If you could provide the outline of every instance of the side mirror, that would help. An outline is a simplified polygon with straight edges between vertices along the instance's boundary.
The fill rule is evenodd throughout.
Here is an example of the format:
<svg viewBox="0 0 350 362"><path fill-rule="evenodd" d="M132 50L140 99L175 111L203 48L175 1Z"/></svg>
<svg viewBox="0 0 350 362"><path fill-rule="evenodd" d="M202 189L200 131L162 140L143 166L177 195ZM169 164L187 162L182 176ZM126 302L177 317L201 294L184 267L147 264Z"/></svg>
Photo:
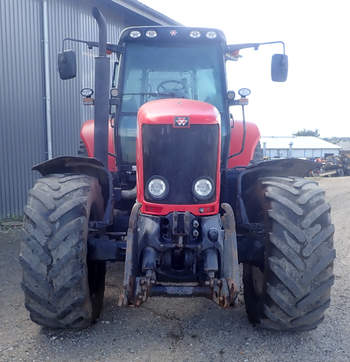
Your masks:
<svg viewBox="0 0 350 362"><path fill-rule="evenodd" d="M288 70L288 56L284 54L275 54L272 56L271 67L271 77L273 81L278 82L284 82L287 80Z"/></svg>
<svg viewBox="0 0 350 362"><path fill-rule="evenodd" d="M62 51L64 52L58 54L58 67L60 78L63 80L71 79L76 77L76 55L74 51L72 50L68 50L66 51Z"/></svg>

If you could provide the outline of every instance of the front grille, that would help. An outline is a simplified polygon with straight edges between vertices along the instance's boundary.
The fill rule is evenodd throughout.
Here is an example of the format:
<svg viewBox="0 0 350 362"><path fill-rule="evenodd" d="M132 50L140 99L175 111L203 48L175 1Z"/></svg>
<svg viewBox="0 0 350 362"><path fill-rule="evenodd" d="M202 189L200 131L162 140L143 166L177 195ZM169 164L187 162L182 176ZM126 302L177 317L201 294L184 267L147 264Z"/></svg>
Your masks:
<svg viewBox="0 0 350 362"><path fill-rule="evenodd" d="M143 161L145 196L146 201L165 204L196 204L213 202L215 199L215 191L211 198L205 201L197 200L193 195L192 190L193 182L200 177L209 177L213 182L214 189L216 184L217 157L219 136L219 125L193 125L189 128L175 128L171 125L153 125L143 124L142 129ZM155 200L148 196L146 190L148 180L155 175L161 176L166 179L169 185L169 192L165 199L159 200Z"/></svg>

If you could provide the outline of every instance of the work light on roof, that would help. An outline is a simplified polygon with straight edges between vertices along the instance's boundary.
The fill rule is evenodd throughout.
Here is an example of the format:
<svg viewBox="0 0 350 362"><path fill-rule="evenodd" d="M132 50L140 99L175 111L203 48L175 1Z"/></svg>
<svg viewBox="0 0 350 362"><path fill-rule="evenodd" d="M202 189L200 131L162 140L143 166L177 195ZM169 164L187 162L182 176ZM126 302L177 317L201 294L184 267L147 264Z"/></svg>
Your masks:
<svg viewBox="0 0 350 362"><path fill-rule="evenodd" d="M209 39L214 39L218 36L217 35L215 31L209 31L206 33L206 37Z"/></svg>
<svg viewBox="0 0 350 362"><path fill-rule="evenodd" d="M199 38L201 35L202 34L198 31L194 30L190 32L190 37L195 38Z"/></svg>
<svg viewBox="0 0 350 362"><path fill-rule="evenodd" d="M134 31L131 31L129 35L130 37L135 39L140 37L141 36L141 32L137 30L132 30Z"/></svg>
<svg viewBox="0 0 350 362"><path fill-rule="evenodd" d="M157 37L158 34L157 33L155 30L147 30L145 35L147 35L145 36L149 38L153 38Z"/></svg>

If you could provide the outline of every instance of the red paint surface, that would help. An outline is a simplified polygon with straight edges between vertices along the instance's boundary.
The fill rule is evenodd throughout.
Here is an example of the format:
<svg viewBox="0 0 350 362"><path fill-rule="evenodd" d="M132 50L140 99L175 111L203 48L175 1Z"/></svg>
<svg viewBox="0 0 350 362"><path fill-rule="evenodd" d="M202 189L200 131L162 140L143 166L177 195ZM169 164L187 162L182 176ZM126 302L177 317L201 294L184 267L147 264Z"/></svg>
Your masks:
<svg viewBox="0 0 350 362"><path fill-rule="evenodd" d="M84 143L87 149L88 157L94 157L94 120L87 120L83 125L81 131L80 136ZM109 121L108 145L108 152L114 154L115 154L114 139L114 133L112 125L112 120ZM108 167L109 171L113 172L117 172L116 162L115 158L111 156L108 156Z"/></svg>
<svg viewBox="0 0 350 362"><path fill-rule="evenodd" d="M228 160L228 168L232 168L242 166L247 166L252 159L254 154L255 148L259 141L260 137L260 133L258 127L254 123L246 122L246 137L244 147L242 154ZM229 155L239 152L241 150L243 135L243 121L235 121L234 126L231 130L231 134Z"/></svg>
<svg viewBox="0 0 350 362"><path fill-rule="evenodd" d="M190 124L220 124L220 115L216 108L207 103L193 100L183 99L165 99L163 100L158 100L146 103L139 110L137 124L136 158L137 170L137 200L142 204L141 213L156 215L165 215L175 211L188 211L195 215L200 216L217 214L219 211L220 185L220 168L221 140L221 133L219 128L219 131L216 189L216 201L205 204L185 205L163 204L152 203L145 200L144 195L143 165L142 144L142 136L141 132L143 124L174 124L174 117L180 116L189 117ZM202 212L198 211L203 208ZM186 127L183 131L186 132Z"/></svg>
<svg viewBox="0 0 350 362"><path fill-rule="evenodd" d="M219 132L219 140L217 170L216 195L216 201L208 204L184 205L173 205L151 203L144 200L142 145L141 128L143 124L173 124L175 116L183 116L190 117L190 124L220 124L220 116L216 108L207 103L192 100L182 99L165 99L146 103L140 109L138 115L138 124L136 149L137 165L137 199L142 205L141 211L146 214L161 215L165 215L174 211L188 211L196 215L212 215L219 212L220 183L220 172L221 136ZM228 168L232 168L242 166L247 166L253 157L255 148L259 141L260 137L260 133L258 128L255 124L246 122L246 138L243 153L228 161ZM88 120L83 124L80 135L87 149L88 157L93 157L94 151L94 120ZM243 135L243 121L235 121L234 126L231 130L230 155L239 152L241 148ZM108 152L115 154L114 139L114 134L112 126L112 121L110 119L109 124L108 147ZM116 162L114 157L108 155L108 167L111 172L117 172ZM204 209L204 212L200 212L199 209Z"/></svg>

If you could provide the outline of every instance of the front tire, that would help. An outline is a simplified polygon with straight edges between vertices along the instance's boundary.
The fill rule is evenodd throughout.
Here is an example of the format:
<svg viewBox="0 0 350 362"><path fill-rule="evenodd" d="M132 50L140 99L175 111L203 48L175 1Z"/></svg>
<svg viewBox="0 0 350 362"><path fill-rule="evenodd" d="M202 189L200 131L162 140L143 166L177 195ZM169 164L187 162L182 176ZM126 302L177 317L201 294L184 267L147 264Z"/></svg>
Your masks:
<svg viewBox="0 0 350 362"><path fill-rule="evenodd" d="M299 178L266 177L259 180L258 185L257 195L261 194L260 207L260 215L265 227L266 237L264 266L259 267L254 265L244 264L243 280L246 309L250 322L269 329L297 331L314 329L324 318L324 313L330 303L330 290L334 281L333 268L333 261L335 257L335 251L333 247L333 239L334 227L331 223L330 216L330 206L324 201L324 192L318 187L316 182Z"/></svg>
<svg viewBox="0 0 350 362"><path fill-rule="evenodd" d="M29 193L28 203L25 208L24 227L26 238L21 244L20 260L23 271L22 287L25 295L25 305L29 312L32 320L40 325L52 328L85 328L97 319L102 308L105 282L106 267L104 262L87 262L87 254L88 220L101 220L104 213L103 198L98 180L92 177L83 175L63 174L61 175L50 175L39 179Z"/></svg>

